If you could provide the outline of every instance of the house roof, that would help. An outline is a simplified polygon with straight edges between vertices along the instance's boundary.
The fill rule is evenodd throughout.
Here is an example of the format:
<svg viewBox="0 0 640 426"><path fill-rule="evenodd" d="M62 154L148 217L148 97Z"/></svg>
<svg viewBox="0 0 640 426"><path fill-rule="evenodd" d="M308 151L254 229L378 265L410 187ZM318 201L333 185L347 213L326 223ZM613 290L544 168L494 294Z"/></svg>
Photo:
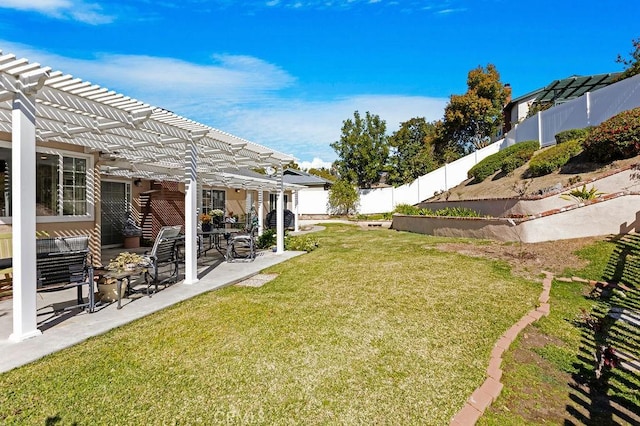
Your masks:
<svg viewBox="0 0 640 426"><path fill-rule="evenodd" d="M611 84L621 73L616 73L600 74L588 76L573 76L563 79L554 81L545 87L528 93L517 98L512 99L509 104L517 104L533 98L535 103L550 103L559 104L581 96L587 92L592 92Z"/></svg>
<svg viewBox="0 0 640 426"><path fill-rule="evenodd" d="M153 106L75 77L28 61L0 51L0 131L12 133L12 112L14 100L25 94L35 102L36 140L42 142L53 141L82 146L89 153L100 153L100 169L102 174L163 180L183 181L185 175L186 151L189 141L193 143L199 181L211 185L251 184L251 179L237 181L220 171L224 168L240 169L253 167L280 166L294 160L291 156L183 117L165 109ZM256 189L272 181L255 181Z"/></svg>
<svg viewBox="0 0 640 426"><path fill-rule="evenodd" d="M299 185L310 186L322 186L333 183L331 181L316 175L311 174L300 170L288 168L284 170L283 179L285 183L295 184Z"/></svg>

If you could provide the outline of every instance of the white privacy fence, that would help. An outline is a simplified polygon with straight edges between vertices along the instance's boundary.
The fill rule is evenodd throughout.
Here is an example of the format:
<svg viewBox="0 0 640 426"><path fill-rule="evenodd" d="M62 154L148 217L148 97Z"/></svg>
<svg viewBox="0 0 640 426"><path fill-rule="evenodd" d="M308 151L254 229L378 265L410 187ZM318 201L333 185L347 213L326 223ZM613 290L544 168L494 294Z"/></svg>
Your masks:
<svg viewBox="0 0 640 426"><path fill-rule="evenodd" d="M436 192L448 190L466 180L468 170L480 161L490 155L499 151L503 146L504 140L500 140L467 156L461 158L414 180L414 182L395 188L391 187L371 189L359 189L360 201L358 212L362 214L368 214L390 212L399 204L415 204L433 196ZM299 215L324 215L329 213L327 209L328 191L308 190L299 190Z"/></svg>
<svg viewBox="0 0 640 426"><path fill-rule="evenodd" d="M555 144L555 135L560 131L597 125L620 112L640 107L640 74L632 77L541 112L523 121L508 133L505 138L418 178L414 182L396 188L360 189L360 198L359 213L366 214L390 212L399 204L415 204L432 197L436 192L448 190L466 180L468 170L484 158L508 146L527 140L538 140L543 147ZM299 213L303 215L327 214L328 191L300 190Z"/></svg>

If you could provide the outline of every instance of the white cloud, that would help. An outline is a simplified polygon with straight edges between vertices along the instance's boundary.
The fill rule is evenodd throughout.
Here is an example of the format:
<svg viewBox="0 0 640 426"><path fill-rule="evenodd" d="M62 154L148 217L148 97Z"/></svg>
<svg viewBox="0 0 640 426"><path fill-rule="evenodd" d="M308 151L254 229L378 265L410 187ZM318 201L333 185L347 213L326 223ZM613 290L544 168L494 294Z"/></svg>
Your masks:
<svg viewBox="0 0 640 426"><path fill-rule="evenodd" d="M311 102L303 100L281 100L272 102L268 108L242 108L224 113L225 129L249 139L296 156L300 160L318 157L326 161L332 161L337 157L330 144L340 138L343 121L353 117L354 111L358 110L362 114L368 111L379 116L386 121L388 135L398 129L400 123L415 117L425 117L429 122L442 118L447 99L415 96L381 95L364 95L320 102Z"/></svg>
<svg viewBox="0 0 640 426"><path fill-rule="evenodd" d="M87 3L82 0L0 0L0 8L3 8L40 13L58 19L69 19L93 25L105 24L113 22L114 17L102 13L102 7L97 3Z"/></svg>
<svg viewBox="0 0 640 426"><path fill-rule="evenodd" d="M3 53L12 53L64 72L150 104L167 109L184 116L294 156L301 162L316 158L329 163L337 157L330 144L339 139L343 121L353 117L353 112L357 110L363 114L367 111L378 115L386 121L389 134L399 128L399 123L418 116L431 121L442 118L447 99L415 96L381 95L360 95L317 101L285 96L285 89L296 88L297 80L278 66L253 57L245 56L219 55L213 56L210 64L197 64L176 59L146 56L103 54L91 59L69 58L45 52L23 45L0 40Z"/></svg>
<svg viewBox="0 0 640 426"><path fill-rule="evenodd" d="M304 170L308 170L312 168L318 169L322 168L329 169L331 168L332 162L323 161L323 160L317 157L314 157L312 161L303 161L299 163L300 168Z"/></svg>

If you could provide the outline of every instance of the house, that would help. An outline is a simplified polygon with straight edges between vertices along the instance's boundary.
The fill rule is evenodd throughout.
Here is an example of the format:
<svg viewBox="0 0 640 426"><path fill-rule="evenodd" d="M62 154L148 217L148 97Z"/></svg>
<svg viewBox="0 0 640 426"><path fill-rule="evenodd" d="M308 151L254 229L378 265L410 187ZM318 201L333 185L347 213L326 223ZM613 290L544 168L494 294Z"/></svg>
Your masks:
<svg viewBox="0 0 640 426"><path fill-rule="evenodd" d="M545 87L533 91L514 99L510 100L503 110L505 124L503 130L504 135L516 125L528 117L531 111L541 111L577 98L588 92L593 92L614 83L621 73L616 73L600 74L588 76L573 76L563 79L554 81Z"/></svg>
<svg viewBox="0 0 640 426"><path fill-rule="evenodd" d="M283 178L285 183L293 185L300 185L305 188L296 191L297 198L294 201L294 212L296 217L300 214L312 214L318 212L326 212L326 206L327 194L333 183L329 180L300 170L288 168L283 171ZM304 211L301 212L299 206L304 206ZM285 194L285 202L288 201Z"/></svg>
<svg viewBox="0 0 640 426"><path fill-rule="evenodd" d="M117 243L120 224L129 214L142 221L145 196L159 195L164 202L157 206L154 213L160 220L181 222L185 235L185 284L197 284L196 244L198 212L215 206L240 212L246 207L255 206L262 223L265 210L265 194L275 194L275 206L282 215L285 188L294 188L282 182L283 165L295 160L290 156L131 98L67 74L0 52L0 173L3 184L0 189L0 232L13 234L13 309L14 327L10 340L19 341L39 335L36 319L36 231L45 231L52 236L88 235L95 262L100 264L100 246ZM238 170L267 167L277 170L279 180L239 175ZM278 226L277 252L284 251L284 228Z"/></svg>

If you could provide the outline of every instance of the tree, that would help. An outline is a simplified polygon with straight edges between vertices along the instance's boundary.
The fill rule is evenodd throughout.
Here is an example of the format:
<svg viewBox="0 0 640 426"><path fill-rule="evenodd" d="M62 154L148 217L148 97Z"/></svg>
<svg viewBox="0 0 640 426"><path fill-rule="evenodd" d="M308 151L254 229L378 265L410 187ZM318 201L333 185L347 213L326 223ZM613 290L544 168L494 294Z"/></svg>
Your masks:
<svg viewBox="0 0 640 426"><path fill-rule="evenodd" d="M500 76L494 65L488 63L486 70L481 66L469 72L467 80L468 91L463 95L451 95L449 104L445 107L444 122L444 137L455 145L462 155L485 146L489 143L492 137L502 125L503 117L502 112L507 99L510 94L510 89L500 82Z"/></svg>
<svg viewBox="0 0 640 426"><path fill-rule="evenodd" d="M408 121L401 123L399 130L393 133L389 139L389 143L392 148L392 153L389 158L388 178L388 182L395 185L400 185L411 182L417 178L433 170L437 167L434 151L434 142L436 135L436 124L427 122L425 118L420 117L418 118L413 118Z"/></svg>
<svg viewBox="0 0 640 426"><path fill-rule="evenodd" d="M341 215L346 215L356 212L359 201L359 194L353 184L343 179L340 179L334 183L329 191L328 204L328 208L331 213Z"/></svg>
<svg viewBox="0 0 640 426"><path fill-rule="evenodd" d="M384 169L389 153L388 137L386 133L386 123L377 116L366 112L365 119L361 118L359 111L354 111L354 120L348 119L343 122L341 139L330 145L338 155L339 159L334 163L337 169L340 178L364 188L370 188L372 184L379 182L381 173Z"/></svg>
<svg viewBox="0 0 640 426"><path fill-rule="evenodd" d="M332 174L331 170L323 167L319 168L310 168L308 171L309 174L314 174L312 175L318 176L331 181L334 181L338 178L333 174Z"/></svg>
<svg viewBox="0 0 640 426"><path fill-rule="evenodd" d="M631 57L630 59L624 59L619 53L615 62L623 64L626 68L617 80L622 80L631 77L635 75L640 74L640 38L632 40L632 44L635 50L630 53Z"/></svg>

